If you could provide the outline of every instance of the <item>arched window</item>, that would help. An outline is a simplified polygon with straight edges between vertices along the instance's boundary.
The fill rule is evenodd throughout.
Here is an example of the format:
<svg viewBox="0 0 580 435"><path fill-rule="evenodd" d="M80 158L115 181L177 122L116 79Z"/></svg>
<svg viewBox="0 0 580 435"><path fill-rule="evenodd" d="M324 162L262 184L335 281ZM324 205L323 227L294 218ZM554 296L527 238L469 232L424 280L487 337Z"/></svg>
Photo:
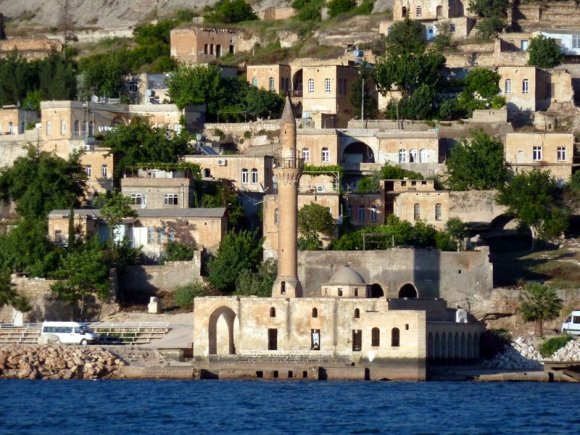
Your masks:
<svg viewBox="0 0 580 435"><path fill-rule="evenodd" d="M217 44L216 47L216 57L221 57L222 53L222 48L220 44Z"/></svg>
<svg viewBox="0 0 580 435"><path fill-rule="evenodd" d="M271 307L270 310L270 317L272 318L276 317L276 311L275 307Z"/></svg>
<svg viewBox="0 0 580 435"><path fill-rule="evenodd" d="M258 79L255 77L253 77L252 80L252 84L254 87L258 87Z"/></svg>
<svg viewBox="0 0 580 435"><path fill-rule="evenodd" d="M249 175L248 169L244 168L243 168L241 172L241 183L244 184L248 184L249 179Z"/></svg>
<svg viewBox="0 0 580 435"><path fill-rule="evenodd" d="M257 184L258 182L258 170L255 168L254 167L251 171L251 180L252 184Z"/></svg>
<svg viewBox="0 0 580 435"><path fill-rule="evenodd" d="M360 310L357 308L355 308L353 317L356 318L360 318Z"/></svg>
<svg viewBox="0 0 580 435"><path fill-rule="evenodd" d="M8 133L9 135L13 135L14 133L14 127L13 122L10 121L8 127Z"/></svg>
<svg viewBox="0 0 580 435"><path fill-rule="evenodd" d="M317 318L318 316L318 312L317 308L313 308L312 311L312 318Z"/></svg>
<svg viewBox="0 0 580 435"><path fill-rule="evenodd" d="M279 216L279 211L277 207L274 212L274 224L276 225L278 224Z"/></svg>
<svg viewBox="0 0 580 435"><path fill-rule="evenodd" d="M88 136L91 137L94 135L94 126L93 121L89 121L88 124Z"/></svg>
<svg viewBox="0 0 580 435"><path fill-rule="evenodd" d="M331 82L330 78L326 78L325 81L325 91L326 93L330 93L331 91Z"/></svg>
<svg viewBox="0 0 580 435"><path fill-rule="evenodd" d="M414 163L417 162L416 157L417 159L417 150L415 149L411 149L409 152L409 161L410 163Z"/></svg>
<svg viewBox="0 0 580 435"><path fill-rule="evenodd" d="M399 347L400 345L400 330L397 328L393 328L391 331L391 346L394 347Z"/></svg>
<svg viewBox="0 0 580 435"><path fill-rule="evenodd" d="M380 345L380 329L376 327L374 328L372 328L371 335L372 346L375 347L381 346Z"/></svg>
<svg viewBox="0 0 580 435"><path fill-rule="evenodd" d="M441 216L441 204L439 203L438 202L435 206L435 219L436 221L440 221L442 217Z"/></svg>
<svg viewBox="0 0 580 435"><path fill-rule="evenodd" d="M421 149L419 152L419 162L424 163L426 163L428 160L428 150L424 149Z"/></svg>
<svg viewBox="0 0 580 435"><path fill-rule="evenodd" d="M377 207L374 205L373 204L370 208L370 221L372 222L376 222L377 220Z"/></svg>
<svg viewBox="0 0 580 435"><path fill-rule="evenodd" d="M206 42L206 44L204 44L204 54L208 54L209 52L209 46Z"/></svg>
<svg viewBox="0 0 580 435"><path fill-rule="evenodd" d="M314 84L314 79L309 79L308 82L308 91L309 93L313 93L315 89Z"/></svg>
<svg viewBox="0 0 580 435"><path fill-rule="evenodd" d="M25 122L23 120L20 124L20 128L19 133L22 134L25 132L26 126Z"/></svg>
<svg viewBox="0 0 580 435"><path fill-rule="evenodd" d="M51 136L52 134L52 123L51 121L47 121L46 124L46 134L47 136Z"/></svg>
<svg viewBox="0 0 580 435"><path fill-rule="evenodd" d="M67 128L66 121L62 120L61 119L60 126L60 134L65 136Z"/></svg>
<svg viewBox="0 0 580 435"><path fill-rule="evenodd" d="M405 149L399 149L399 163L406 163L407 159L407 153Z"/></svg>
<svg viewBox="0 0 580 435"><path fill-rule="evenodd" d="M420 205L419 203L415 203L414 206L414 219L415 221L420 220Z"/></svg>
<svg viewBox="0 0 580 435"><path fill-rule="evenodd" d="M268 84L269 82L269 91L274 91L275 89L275 82L273 77L269 77Z"/></svg>
<svg viewBox="0 0 580 435"><path fill-rule="evenodd" d="M74 134L78 136L79 134L80 136L80 124L79 120L75 120L74 123Z"/></svg>

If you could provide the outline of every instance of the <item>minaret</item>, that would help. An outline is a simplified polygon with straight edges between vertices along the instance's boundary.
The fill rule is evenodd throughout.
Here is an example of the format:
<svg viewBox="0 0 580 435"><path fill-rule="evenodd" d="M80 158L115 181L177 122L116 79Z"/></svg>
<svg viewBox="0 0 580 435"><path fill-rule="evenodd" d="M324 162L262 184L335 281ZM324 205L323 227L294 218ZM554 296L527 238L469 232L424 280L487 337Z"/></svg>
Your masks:
<svg viewBox="0 0 580 435"><path fill-rule="evenodd" d="M278 266L277 277L274 283L272 293L272 297L302 297L302 290L297 271L297 236L298 184L303 168L303 161L297 157L296 142L296 124L290 99L287 95L280 125L280 134L281 152L274 173L277 182L278 196Z"/></svg>

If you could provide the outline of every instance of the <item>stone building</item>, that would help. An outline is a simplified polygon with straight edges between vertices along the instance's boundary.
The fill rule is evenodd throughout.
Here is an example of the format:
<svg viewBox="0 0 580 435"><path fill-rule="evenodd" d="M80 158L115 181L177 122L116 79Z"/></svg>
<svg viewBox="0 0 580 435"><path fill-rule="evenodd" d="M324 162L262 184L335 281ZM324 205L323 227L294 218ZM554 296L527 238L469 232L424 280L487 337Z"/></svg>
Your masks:
<svg viewBox="0 0 580 435"><path fill-rule="evenodd" d="M510 133L506 134L504 148L506 165L515 172L530 170L534 168L550 171L553 176L561 183L567 182L571 177L574 158L574 136L570 133L523 133Z"/></svg>
<svg viewBox="0 0 580 435"><path fill-rule="evenodd" d="M16 52L22 57L28 60L33 60L46 58L53 52L61 52L63 49L63 45L59 40L55 39L40 37L14 37L0 41L0 58L5 58Z"/></svg>
<svg viewBox="0 0 580 435"><path fill-rule="evenodd" d="M206 27L194 27L190 28L180 28L172 29L170 33L170 42L171 56L180 62L188 64L197 64L215 61L227 54L235 54L238 50L239 31L234 29Z"/></svg>
<svg viewBox="0 0 580 435"><path fill-rule="evenodd" d="M248 82L255 87L266 90L278 93L284 93L291 90L291 69L289 65L283 64L273 64L271 65L248 65L246 68L246 77Z"/></svg>
<svg viewBox="0 0 580 435"><path fill-rule="evenodd" d="M140 209L136 218L125 219L121 225L115 229L115 238L119 240L127 238L132 247L141 249L144 255L155 258L162 254L165 246L170 241L175 241L188 245L194 245L205 248L211 251L216 251L227 229L227 219L224 208L194 208L192 209ZM74 213L75 234L79 237L89 238L97 235L102 240L107 240L109 236L109 229L101 214L99 209L76 209ZM48 238L57 243L65 245L68 241L70 210L53 210L48 217Z"/></svg>
<svg viewBox="0 0 580 435"><path fill-rule="evenodd" d="M20 135L24 134L29 125L33 126L38 122L39 118L38 112L32 110L28 110L15 106L4 106L0 108L0 135Z"/></svg>

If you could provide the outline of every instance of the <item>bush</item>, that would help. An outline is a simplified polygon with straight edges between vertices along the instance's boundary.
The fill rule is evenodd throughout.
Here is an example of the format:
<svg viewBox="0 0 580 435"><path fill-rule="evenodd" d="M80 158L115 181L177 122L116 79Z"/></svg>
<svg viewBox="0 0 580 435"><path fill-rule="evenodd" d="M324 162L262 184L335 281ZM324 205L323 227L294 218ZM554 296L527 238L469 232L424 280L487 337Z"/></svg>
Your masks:
<svg viewBox="0 0 580 435"><path fill-rule="evenodd" d="M328 4L329 14L332 18L342 13L348 12L356 7L356 0L331 0Z"/></svg>
<svg viewBox="0 0 580 435"><path fill-rule="evenodd" d="M480 349L481 349L480 353L482 358L487 359L491 359L496 355L502 352L511 341L511 336L510 332L504 329L499 329L495 330L488 330L484 332L481 336Z"/></svg>
<svg viewBox="0 0 580 435"><path fill-rule="evenodd" d="M195 297L203 296L206 294L205 289L202 283L198 281L181 287L180 287L175 290L174 296L175 304L182 308L193 308L193 301Z"/></svg>
<svg viewBox="0 0 580 435"><path fill-rule="evenodd" d="M565 346L569 341L573 340L573 337L569 335L565 335L563 336L559 336L551 338L543 342L539 349L541 355L546 358L551 356L561 348Z"/></svg>
<svg viewBox="0 0 580 435"><path fill-rule="evenodd" d="M173 241L169 241L166 246L162 258L163 261L189 261L193 259L193 251L195 250L195 246L190 246L177 242Z"/></svg>

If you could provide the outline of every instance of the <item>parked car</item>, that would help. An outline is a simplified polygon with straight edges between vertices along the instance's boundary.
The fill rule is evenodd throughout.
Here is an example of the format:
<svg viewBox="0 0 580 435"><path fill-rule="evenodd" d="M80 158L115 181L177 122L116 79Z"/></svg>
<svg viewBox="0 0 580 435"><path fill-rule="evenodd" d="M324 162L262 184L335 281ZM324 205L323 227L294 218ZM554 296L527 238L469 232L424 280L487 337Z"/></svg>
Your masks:
<svg viewBox="0 0 580 435"><path fill-rule="evenodd" d="M78 344L86 345L90 343L96 343L98 340L98 335L92 332L88 326L82 323L76 322L63 322L47 321L42 323L41 335L39 338L39 342L47 344L49 343Z"/></svg>
<svg viewBox="0 0 580 435"><path fill-rule="evenodd" d="M580 334L580 310L575 310L570 314L562 324L561 328L561 332L565 334Z"/></svg>

